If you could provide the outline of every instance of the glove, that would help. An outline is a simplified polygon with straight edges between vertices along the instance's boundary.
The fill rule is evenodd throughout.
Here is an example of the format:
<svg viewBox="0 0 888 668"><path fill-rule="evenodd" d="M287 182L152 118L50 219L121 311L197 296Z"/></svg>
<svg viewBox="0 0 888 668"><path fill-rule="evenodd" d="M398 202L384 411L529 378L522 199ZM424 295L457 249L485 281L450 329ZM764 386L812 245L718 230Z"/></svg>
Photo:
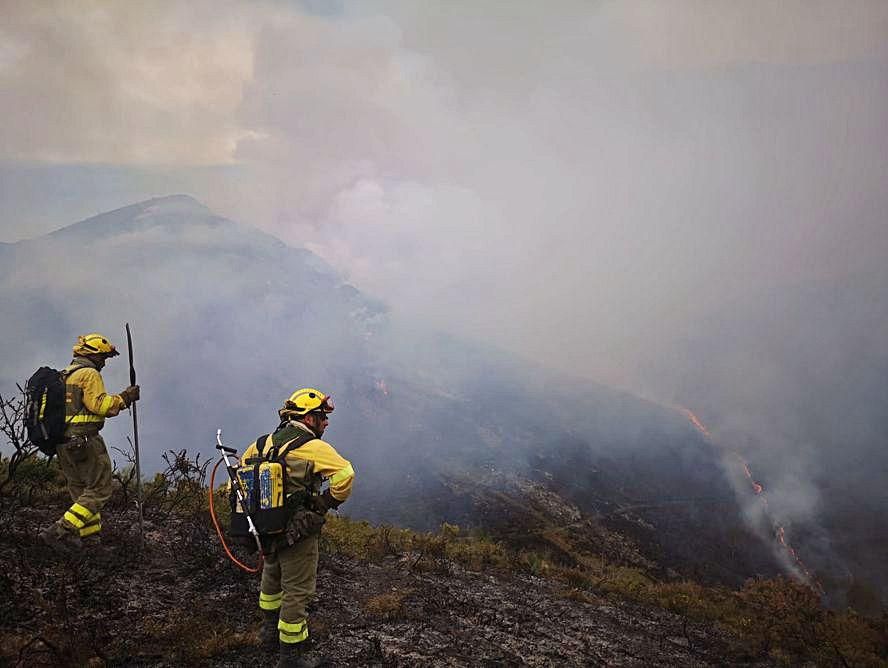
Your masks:
<svg viewBox="0 0 888 668"><path fill-rule="evenodd" d="M342 502L333 497L329 489L327 489L320 495L311 497L310 502L311 506L314 511L323 515L329 510L335 510Z"/></svg>
<svg viewBox="0 0 888 668"><path fill-rule="evenodd" d="M128 407L140 397L140 389L139 385L132 385L121 391L119 395L123 400L126 407Z"/></svg>
<svg viewBox="0 0 888 668"><path fill-rule="evenodd" d="M311 510L299 510L294 514L289 523L287 530L287 541L289 545L293 545L299 541L310 536L319 534L325 521L324 516Z"/></svg>

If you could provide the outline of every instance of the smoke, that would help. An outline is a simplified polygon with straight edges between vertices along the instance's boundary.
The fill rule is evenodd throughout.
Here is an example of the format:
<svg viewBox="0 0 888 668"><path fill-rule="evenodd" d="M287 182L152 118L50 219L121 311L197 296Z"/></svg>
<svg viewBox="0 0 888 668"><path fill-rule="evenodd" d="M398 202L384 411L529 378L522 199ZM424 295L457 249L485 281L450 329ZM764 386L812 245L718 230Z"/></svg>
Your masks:
<svg viewBox="0 0 888 668"><path fill-rule="evenodd" d="M173 190L193 193L214 211L315 251L357 287L384 300L398 314L509 350L545 366L696 410L719 439L737 446L751 462L789 526L842 527L832 509L849 493L869 508L884 467L886 332L888 316L883 289L888 248L884 214L888 207L888 7L882 2L688 2L565 2L554 8L533 4L370 2L332 4L321 14L314 3L157 3L139 8L6 2L0 52L2 223L5 240L33 235L102 209ZM56 183L68 180L84 187L64 198L71 215L62 215ZM172 272L162 294L179 295L189 282ZM188 310L188 301L172 297L155 311Z"/></svg>

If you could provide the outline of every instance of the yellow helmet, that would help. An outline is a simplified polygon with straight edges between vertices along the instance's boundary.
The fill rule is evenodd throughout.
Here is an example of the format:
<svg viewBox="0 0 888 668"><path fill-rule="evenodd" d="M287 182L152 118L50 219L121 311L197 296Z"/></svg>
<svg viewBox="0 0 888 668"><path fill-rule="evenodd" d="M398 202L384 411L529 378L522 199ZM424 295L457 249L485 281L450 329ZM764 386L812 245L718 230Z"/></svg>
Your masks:
<svg viewBox="0 0 888 668"><path fill-rule="evenodd" d="M314 388L304 388L296 391L285 401L283 407L279 411L280 418L300 417L314 411L321 411L328 414L334 410L334 404L331 396L325 394Z"/></svg>
<svg viewBox="0 0 888 668"><path fill-rule="evenodd" d="M119 355L119 353L111 342L101 334L97 333L92 333L79 336L75 344L72 349L75 355L93 355L100 354L106 357L113 357Z"/></svg>

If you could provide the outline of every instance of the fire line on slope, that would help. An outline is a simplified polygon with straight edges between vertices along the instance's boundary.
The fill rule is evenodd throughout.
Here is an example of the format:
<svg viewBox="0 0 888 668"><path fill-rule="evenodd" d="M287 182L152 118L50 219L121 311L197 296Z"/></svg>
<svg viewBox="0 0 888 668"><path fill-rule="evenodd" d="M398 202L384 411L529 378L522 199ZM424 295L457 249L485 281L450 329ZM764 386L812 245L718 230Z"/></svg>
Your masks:
<svg viewBox="0 0 888 668"><path fill-rule="evenodd" d="M804 564L796 551L787 541L784 527L778 523L771 513L764 491L764 486L754 479L748 463L737 453L729 450L730 455L741 465L753 493L759 500L766 516L770 520L774 534L774 538L779 544L794 568L794 572L798 578L821 595L825 592L823 587ZM678 408L688 419L695 428L710 442L715 443L712 435L703 423L690 409L682 407Z"/></svg>

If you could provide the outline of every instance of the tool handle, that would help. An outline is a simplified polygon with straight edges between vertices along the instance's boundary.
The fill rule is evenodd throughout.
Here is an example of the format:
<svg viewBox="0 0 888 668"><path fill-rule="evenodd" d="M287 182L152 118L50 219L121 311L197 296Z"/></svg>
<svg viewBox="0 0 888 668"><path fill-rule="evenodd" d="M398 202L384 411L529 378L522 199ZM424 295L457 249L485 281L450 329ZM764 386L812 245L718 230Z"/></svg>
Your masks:
<svg viewBox="0 0 888 668"><path fill-rule="evenodd" d="M133 346L129 323L125 323L125 327L127 336L127 340L130 368L129 367L130 378L130 385L136 385L136 374L133 362Z"/></svg>

